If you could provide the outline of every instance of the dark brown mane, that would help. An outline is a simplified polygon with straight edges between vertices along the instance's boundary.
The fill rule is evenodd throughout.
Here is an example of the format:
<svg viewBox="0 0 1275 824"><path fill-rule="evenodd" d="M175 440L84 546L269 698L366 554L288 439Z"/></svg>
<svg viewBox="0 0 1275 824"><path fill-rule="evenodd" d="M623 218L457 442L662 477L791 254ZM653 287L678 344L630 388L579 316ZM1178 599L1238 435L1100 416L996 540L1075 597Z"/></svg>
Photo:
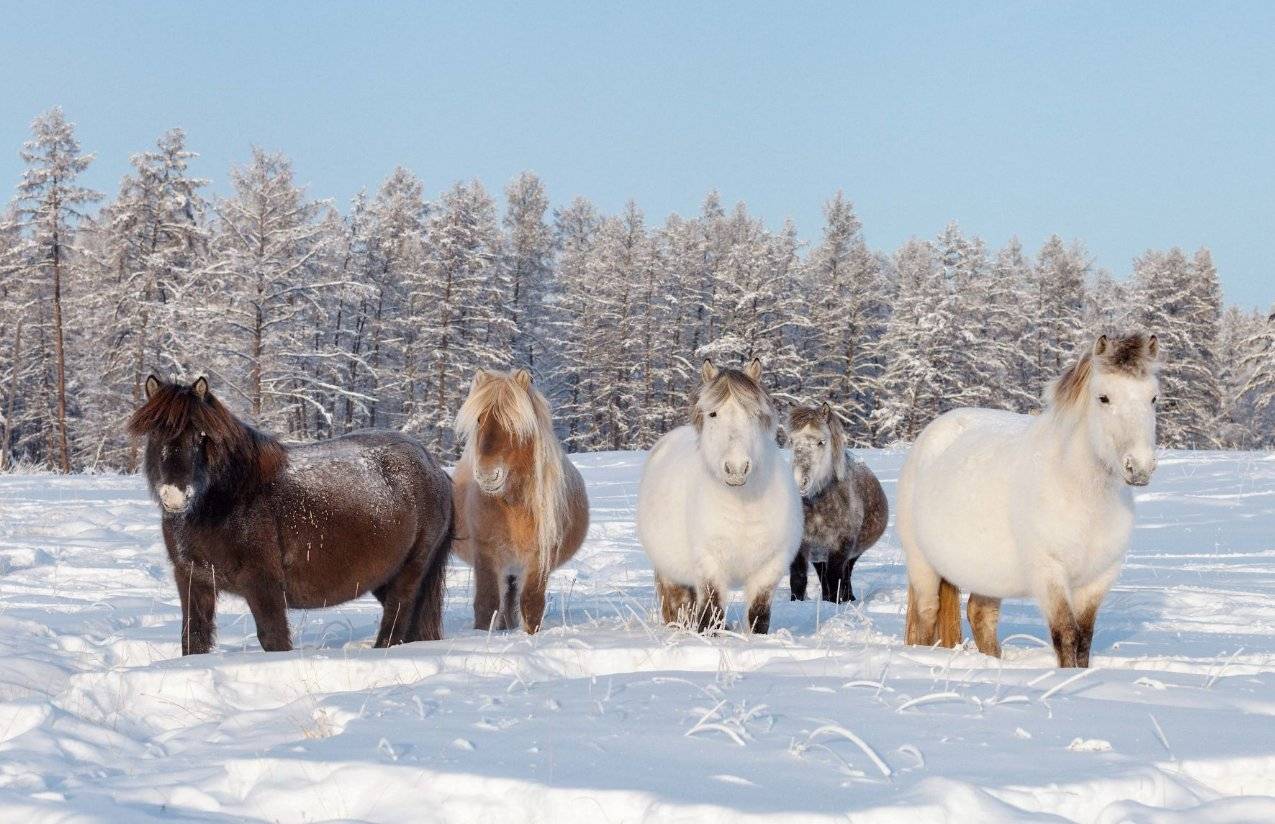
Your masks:
<svg viewBox="0 0 1275 824"><path fill-rule="evenodd" d="M1123 374L1138 378L1145 377L1157 368L1158 346L1157 337L1136 333L1126 336L1110 338L1104 335L1074 363L1070 366L1048 387L1047 400L1051 406L1064 407L1073 406L1081 400L1095 366L1103 372Z"/></svg>
<svg viewBox="0 0 1275 824"><path fill-rule="evenodd" d="M130 418L127 428L132 435L142 437L156 436L167 442L193 431L207 436L209 464L218 469L225 469L233 463L246 463L251 476L248 480L263 483L273 480L287 463L286 450L277 440L240 421L209 391L201 398L192 387L174 383L162 383Z"/></svg>

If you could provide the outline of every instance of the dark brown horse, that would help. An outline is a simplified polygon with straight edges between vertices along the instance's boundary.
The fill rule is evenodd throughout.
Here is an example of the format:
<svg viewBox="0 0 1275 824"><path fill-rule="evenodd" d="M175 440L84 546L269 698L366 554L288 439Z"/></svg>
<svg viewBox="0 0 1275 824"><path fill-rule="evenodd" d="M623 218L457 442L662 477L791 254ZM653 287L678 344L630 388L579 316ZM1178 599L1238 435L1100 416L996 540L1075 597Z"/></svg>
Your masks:
<svg viewBox="0 0 1275 824"><path fill-rule="evenodd" d="M163 382L151 375L146 384L147 400L129 420L130 432L145 439L145 472L150 489L162 507L162 534L172 564L183 611L182 654L207 653L214 646L216 597L223 590L243 597L251 609L263 650L291 650L287 608L320 608L351 600L371 590L384 607L376 646L440 638L445 569L452 538L451 481L422 444L392 431L359 433L319 443L289 447L243 423L213 396L204 377L187 386Z"/></svg>

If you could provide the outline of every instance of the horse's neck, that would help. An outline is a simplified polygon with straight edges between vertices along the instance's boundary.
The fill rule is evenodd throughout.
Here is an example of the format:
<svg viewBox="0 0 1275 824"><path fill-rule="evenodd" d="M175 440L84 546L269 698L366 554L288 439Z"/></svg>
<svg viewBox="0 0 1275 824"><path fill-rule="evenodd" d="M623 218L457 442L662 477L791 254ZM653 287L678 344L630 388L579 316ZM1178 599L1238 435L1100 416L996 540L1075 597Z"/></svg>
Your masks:
<svg viewBox="0 0 1275 824"><path fill-rule="evenodd" d="M1091 425L1087 415L1062 413L1047 409L1038 420L1038 426L1034 428L1035 435L1047 444L1048 461L1045 470L1069 480L1082 483L1087 486L1096 483L1105 487L1110 479L1110 473L1093 452L1089 429Z"/></svg>

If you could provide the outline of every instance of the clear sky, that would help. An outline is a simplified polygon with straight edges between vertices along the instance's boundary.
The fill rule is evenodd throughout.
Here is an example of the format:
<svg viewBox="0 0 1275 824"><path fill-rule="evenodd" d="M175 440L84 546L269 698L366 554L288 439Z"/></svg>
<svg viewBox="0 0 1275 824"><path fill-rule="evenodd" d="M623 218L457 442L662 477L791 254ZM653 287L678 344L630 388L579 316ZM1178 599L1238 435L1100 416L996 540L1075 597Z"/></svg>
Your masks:
<svg viewBox="0 0 1275 824"><path fill-rule="evenodd" d="M559 3L76 3L0 0L0 184L10 191L22 168L17 152L33 116L56 103L64 106L86 149L99 154L87 182L112 194L132 152L146 148L163 129L181 125L202 157L194 168L224 193L228 166L246 159L252 144L289 153L311 194L345 203L360 188L374 189L397 163L413 169L433 194L458 179L479 177L494 193L523 168L540 173L557 205L580 193L610 211L634 197L654 224L670 212L694 213L711 187L729 203L741 199L773 226L792 216L804 240L819 238L822 202L840 188L856 203L870 245L890 251L912 235L933 236L952 218L996 247L1016 233L1033 250L1050 232L1084 240L1101 266L1124 278L1133 257L1149 247L1208 245L1215 254L1229 301L1267 308L1275 292L1275 3L786 3L591 2Z"/></svg>

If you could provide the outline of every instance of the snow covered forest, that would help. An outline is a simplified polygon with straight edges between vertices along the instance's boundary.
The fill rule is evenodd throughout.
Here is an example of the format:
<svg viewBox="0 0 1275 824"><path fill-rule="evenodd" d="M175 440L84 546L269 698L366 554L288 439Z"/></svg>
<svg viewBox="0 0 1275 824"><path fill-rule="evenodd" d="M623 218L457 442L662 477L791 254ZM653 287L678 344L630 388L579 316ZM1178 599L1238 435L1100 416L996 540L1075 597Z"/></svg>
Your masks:
<svg viewBox="0 0 1275 824"><path fill-rule="evenodd" d="M1015 240L996 250L951 223L932 239L915 238L892 252L869 248L851 201L838 192L825 204L826 225L807 243L790 222L776 228L709 192L697 214L649 222L635 202L609 216L581 197L552 211L545 185L532 173L521 174L496 197L477 181L458 182L434 198L411 172L402 168L343 208L308 197L284 155L257 150L230 174L230 196L217 199L187 168L195 154L176 128L136 155L113 200L76 182L91 162L59 108L35 119L15 197L0 217L0 466L134 470L139 454L122 429L149 373L189 378L206 373L220 397L267 429L303 441L369 426L416 432L446 456L455 453L451 422L476 368L527 366L552 401L569 450L643 449L680 420L703 357L728 365L756 355L766 364L768 384L783 403L834 401L856 446L910 440L934 415L958 405L982 405L1028 411L1038 407L1041 386L1098 332L1137 328L1158 333L1165 354L1160 421L1162 445L1191 448L1275 447L1275 318L1226 306L1209 250L1147 250L1121 279L1097 268L1081 243L1050 236L1034 251Z"/></svg>

